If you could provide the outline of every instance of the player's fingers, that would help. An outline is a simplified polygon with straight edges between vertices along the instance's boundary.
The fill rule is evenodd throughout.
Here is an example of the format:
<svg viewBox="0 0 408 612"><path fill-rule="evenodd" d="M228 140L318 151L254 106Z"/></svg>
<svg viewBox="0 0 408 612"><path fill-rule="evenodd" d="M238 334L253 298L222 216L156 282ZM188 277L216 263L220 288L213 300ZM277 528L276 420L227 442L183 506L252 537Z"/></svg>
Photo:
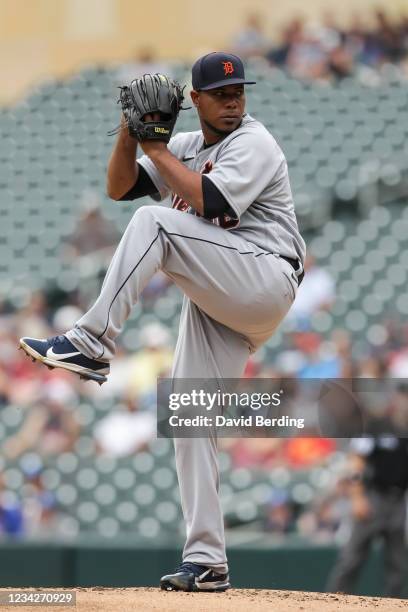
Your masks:
<svg viewBox="0 0 408 612"><path fill-rule="evenodd" d="M148 122L155 122L160 121L160 113L149 113L144 116L143 120L145 123Z"/></svg>

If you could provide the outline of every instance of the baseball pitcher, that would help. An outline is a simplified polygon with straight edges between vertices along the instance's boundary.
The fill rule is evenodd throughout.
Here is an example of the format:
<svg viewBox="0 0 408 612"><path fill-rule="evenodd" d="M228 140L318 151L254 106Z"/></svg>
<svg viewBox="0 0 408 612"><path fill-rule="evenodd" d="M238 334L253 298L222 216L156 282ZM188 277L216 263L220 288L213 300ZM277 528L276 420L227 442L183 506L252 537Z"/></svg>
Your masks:
<svg viewBox="0 0 408 612"><path fill-rule="evenodd" d="M172 374L173 378L240 378L248 357L271 336L290 308L303 275L305 244L299 233L284 154L264 125L245 112L245 85L255 84L245 79L243 63L236 55L216 52L200 57L193 66L191 99L198 115L200 130L171 136L184 96L180 86L162 75L145 75L121 90L122 120L107 170L107 192L113 200L132 200L148 195L157 203L171 194L172 207L157 205L142 206L134 214L117 248L95 303L66 335L46 339L22 338L20 344L27 354L48 366L67 369L84 378L104 382L115 354L115 341L144 288L156 271L163 270L185 294ZM207 438L175 439L176 464L187 534L181 565L174 572L161 578L161 588L166 590L223 591L230 587L220 498L216 440ZM137 146L145 154L136 161Z"/></svg>

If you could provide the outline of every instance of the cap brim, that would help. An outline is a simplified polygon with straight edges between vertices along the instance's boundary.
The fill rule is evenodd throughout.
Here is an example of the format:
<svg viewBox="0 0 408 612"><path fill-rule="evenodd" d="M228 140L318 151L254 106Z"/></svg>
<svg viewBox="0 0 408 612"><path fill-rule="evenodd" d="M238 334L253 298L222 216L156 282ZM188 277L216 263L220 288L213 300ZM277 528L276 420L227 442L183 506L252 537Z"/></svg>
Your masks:
<svg viewBox="0 0 408 612"><path fill-rule="evenodd" d="M216 82L204 87L202 87L199 89L205 91L209 90L224 86L231 85L243 84L248 85L256 84L256 82L254 81L248 81L244 79L238 78L231 78L227 79Z"/></svg>

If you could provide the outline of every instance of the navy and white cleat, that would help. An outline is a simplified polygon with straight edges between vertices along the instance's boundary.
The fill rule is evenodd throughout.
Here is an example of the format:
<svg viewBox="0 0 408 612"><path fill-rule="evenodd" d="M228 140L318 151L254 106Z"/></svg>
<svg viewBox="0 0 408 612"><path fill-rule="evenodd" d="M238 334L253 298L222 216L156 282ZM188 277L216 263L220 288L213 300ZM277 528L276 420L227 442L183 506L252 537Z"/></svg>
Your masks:
<svg viewBox="0 0 408 612"><path fill-rule="evenodd" d="M33 361L38 361L44 363L49 369L60 368L70 371L78 375L85 380L93 380L99 383L100 385L106 382L110 369L109 363L91 359L82 354L64 335L60 335L47 339L38 339L26 337L20 339L20 348L24 350L27 355L31 357Z"/></svg>
<svg viewBox="0 0 408 612"><path fill-rule="evenodd" d="M183 562L177 568L173 574L163 576L160 581L160 589L168 591L179 591L196 592L200 591L205 592L223 592L231 587L228 573L222 574L217 574L211 568L193 563L187 562Z"/></svg>

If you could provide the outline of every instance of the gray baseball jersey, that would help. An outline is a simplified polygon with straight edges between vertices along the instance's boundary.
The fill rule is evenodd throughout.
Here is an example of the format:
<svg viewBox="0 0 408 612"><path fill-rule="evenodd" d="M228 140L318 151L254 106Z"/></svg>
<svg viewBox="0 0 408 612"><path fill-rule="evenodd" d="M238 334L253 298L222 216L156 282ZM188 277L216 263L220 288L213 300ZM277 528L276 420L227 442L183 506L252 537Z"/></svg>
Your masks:
<svg viewBox="0 0 408 612"><path fill-rule="evenodd" d="M221 141L205 149L202 130L174 135L167 148L190 169L207 175L225 198L230 206L232 215L214 220L223 227L238 233L247 240L268 252L274 252L300 261L302 265L305 257L305 244L298 230L285 156L276 141L263 124L246 114L243 119L241 126ZM150 158L144 154L138 161L146 171L157 188L161 200L169 196L169 190ZM189 208L179 197L173 196L173 207L183 211ZM195 211L191 207L189 213Z"/></svg>

